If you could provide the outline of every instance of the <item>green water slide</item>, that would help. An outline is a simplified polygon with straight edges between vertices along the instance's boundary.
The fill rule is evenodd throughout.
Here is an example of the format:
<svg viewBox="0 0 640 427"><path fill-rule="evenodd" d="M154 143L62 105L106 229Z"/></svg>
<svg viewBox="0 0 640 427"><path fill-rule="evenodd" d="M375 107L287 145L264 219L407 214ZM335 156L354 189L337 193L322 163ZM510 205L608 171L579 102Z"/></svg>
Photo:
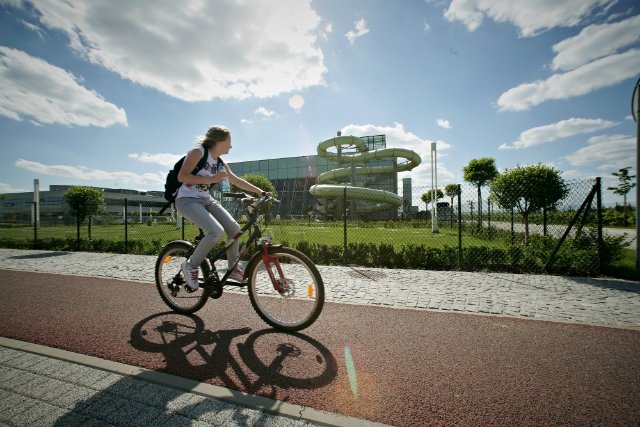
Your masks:
<svg viewBox="0 0 640 427"><path fill-rule="evenodd" d="M421 157L415 152L410 150L398 148L387 148L368 151L366 143L360 137L350 136L337 136L326 140L319 144L317 149L318 155L339 164L349 164L349 166L330 170L318 176L318 184L311 187L309 191L316 198L343 198L346 190L346 198L350 200L361 200L374 203L374 205L359 209L365 211L397 207L402 204L402 198L396 194L388 191L354 186L347 184L338 184L339 179L357 175L372 176L370 175L387 174L411 170L421 163ZM375 160L402 160L394 166L367 166L368 163ZM342 147L356 150L355 154L342 152ZM327 151L332 147L336 147L336 152Z"/></svg>

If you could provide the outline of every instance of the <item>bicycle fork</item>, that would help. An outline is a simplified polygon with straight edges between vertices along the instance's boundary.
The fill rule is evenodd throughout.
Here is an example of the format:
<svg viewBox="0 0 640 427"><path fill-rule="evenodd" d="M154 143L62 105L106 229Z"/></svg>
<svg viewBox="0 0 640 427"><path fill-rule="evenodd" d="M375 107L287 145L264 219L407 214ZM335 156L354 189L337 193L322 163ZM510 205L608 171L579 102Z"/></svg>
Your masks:
<svg viewBox="0 0 640 427"><path fill-rule="evenodd" d="M261 248L261 257L273 286L276 291L281 294L284 294L285 290L283 286L287 283L278 258L269 255L269 251L271 244L270 240L267 238L261 238L258 243ZM279 278L276 277L273 271L272 265L275 265Z"/></svg>

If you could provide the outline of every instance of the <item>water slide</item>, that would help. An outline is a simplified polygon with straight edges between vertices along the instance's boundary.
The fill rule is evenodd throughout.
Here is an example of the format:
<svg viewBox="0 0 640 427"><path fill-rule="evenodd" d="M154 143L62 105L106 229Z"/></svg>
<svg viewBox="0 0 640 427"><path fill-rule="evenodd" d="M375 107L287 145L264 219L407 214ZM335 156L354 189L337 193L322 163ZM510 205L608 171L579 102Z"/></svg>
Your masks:
<svg viewBox="0 0 640 427"><path fill-rule="evenodd" d="M328 171L318 176L317 185L312 186L309 191L315 198L343 198L346 190L346 199L372 202L373 206L359 208L360 211L369 211L381 209L396 208L402 204L402 198L396 194L388 191L354 186L347 184L338 184L338 180L355 175L363 175L367 176L381 174L390 174L394 173L393 165L385 166L365 166L370 162L376 160L392 160L401 159L405 160L396 164L395 171L400 172L412 170L421 163L421 158L415 151L399 148L387 148L368 151L367 145L361 138L354 136L337 136L319 143L317 151L319 156L340 164L349 164L349 166ZM356 150L356 153L348 153L342 152L342 147ZM336 152L327 151L332 147L336 147Z"/></svg>

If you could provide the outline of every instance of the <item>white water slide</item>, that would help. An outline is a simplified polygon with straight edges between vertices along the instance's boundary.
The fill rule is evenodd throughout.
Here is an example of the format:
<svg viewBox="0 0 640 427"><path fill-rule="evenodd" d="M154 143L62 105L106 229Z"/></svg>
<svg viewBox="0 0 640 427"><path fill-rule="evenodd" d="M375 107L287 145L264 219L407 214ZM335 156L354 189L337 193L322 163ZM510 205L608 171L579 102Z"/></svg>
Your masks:
<svg viewBox="0 0 640 427"><path fill-rule="evenodd" d="M360 210L367 211L401 206L403 198L392 192L337 183L340 178L352 177L353 173L366 176L406 171L412 170L421 163L421 157L415 152L410 150L398 148L387 148L368 151L366 144L361 138L353 136L337 136L326 140L318 145L318 155L337 163L347 164L351 166L330 170L318 176L318 184L311 187L309 191L315 198L342 198L345 194L348 200L361 200L374 203L374 205ZM370 161L381 160L395 160L404 159L395 166L366 166ZM357 153L338 153L338 149L343 147L357 150ZM336 152L327 151L331 147L336 147Z"/></svg>

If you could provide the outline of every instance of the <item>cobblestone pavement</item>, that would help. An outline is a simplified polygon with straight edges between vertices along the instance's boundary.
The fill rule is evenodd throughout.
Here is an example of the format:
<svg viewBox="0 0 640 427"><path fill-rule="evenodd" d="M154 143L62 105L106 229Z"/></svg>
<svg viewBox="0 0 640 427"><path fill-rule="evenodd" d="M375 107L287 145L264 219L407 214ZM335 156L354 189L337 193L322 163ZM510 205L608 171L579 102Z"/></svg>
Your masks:
<svg viewBox="0 0 640 427"><path fill-rule="evenodd" d="M325 284L326 300L334 302L475 313L624 327L640 328L640 283L615 279L506 274L502 273L477 273L453 271L408 270L398 269L391 270L353 267L318 266ZM78 275L86 275L149 282L154 283L155 256L113 254L107 253L61 252L28 250L0 249L0 268Z"/></svg>

